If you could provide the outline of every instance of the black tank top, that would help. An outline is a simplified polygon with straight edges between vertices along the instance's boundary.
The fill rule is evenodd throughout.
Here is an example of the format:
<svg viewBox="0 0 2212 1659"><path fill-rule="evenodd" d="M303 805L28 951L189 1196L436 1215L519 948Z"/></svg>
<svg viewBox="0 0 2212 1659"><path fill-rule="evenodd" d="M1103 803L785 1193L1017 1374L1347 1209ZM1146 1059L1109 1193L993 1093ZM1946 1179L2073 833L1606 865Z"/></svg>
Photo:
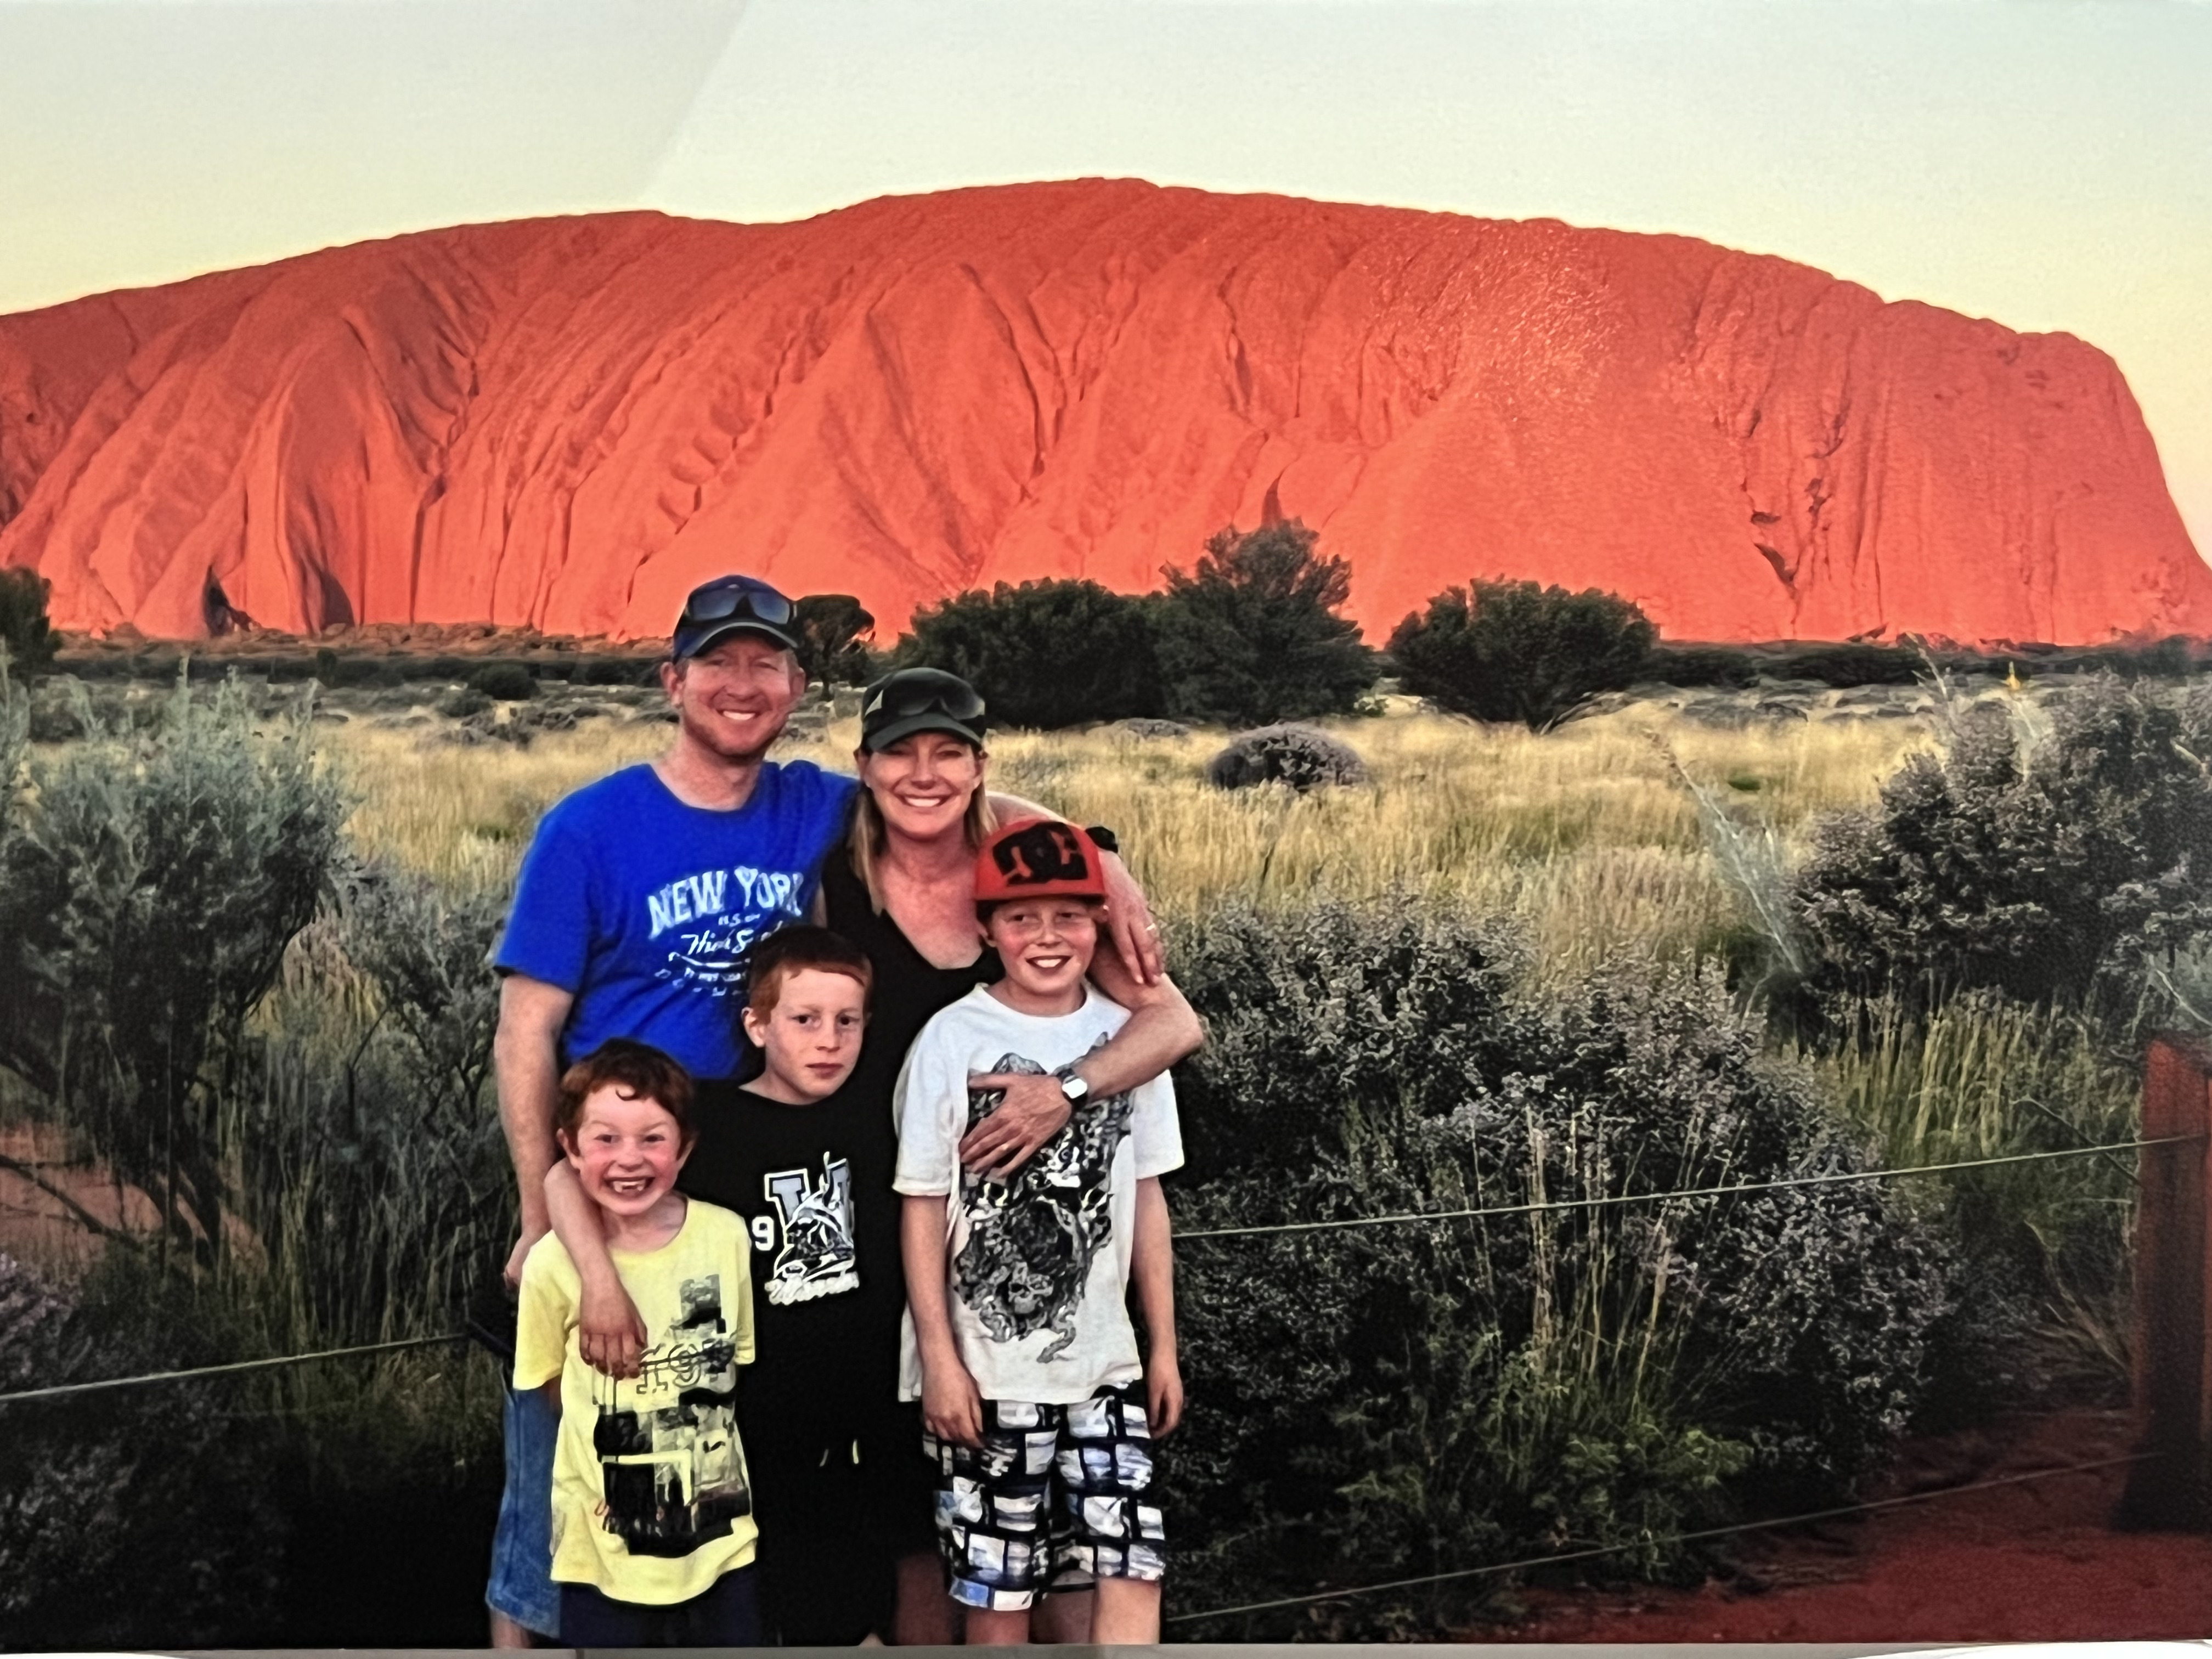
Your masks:
<svg viewBox="0 0 2212 1659"><path fill-rule="evenodd" d="M984 946L975 962L954 969L938 968L918 951L889 915L875 911L866 889L854 872L846 844L834 846L823 864L823 882L826 925L865 951L873 969L872 1009L860 1061L845 1091L877 1104L888 1115L896 1082L908 1051L928 1019L979 985L996 982L1004 972L996 951Z"/></svg>

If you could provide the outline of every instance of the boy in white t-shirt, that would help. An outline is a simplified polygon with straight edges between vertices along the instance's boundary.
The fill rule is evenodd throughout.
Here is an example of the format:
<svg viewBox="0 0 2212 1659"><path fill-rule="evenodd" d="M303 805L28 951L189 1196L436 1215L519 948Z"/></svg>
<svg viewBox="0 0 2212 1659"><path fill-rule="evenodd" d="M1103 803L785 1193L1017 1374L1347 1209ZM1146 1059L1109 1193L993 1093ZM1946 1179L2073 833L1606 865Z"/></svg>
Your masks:
<svg viewBox="0 0 2212 1659"><path fill-rule="evenodd" d="M975 878L979 921L1006 973L933 1017L910 1050L896 1092L901 1143L894 1187L905 1196L902 1241L912 1320L902 1368L903 1396L921 1399L929 1452L939 1462L938 1529L969 1644L1026 1642L1036 1592L1097 1584L1092 1642L1157 1643L1164 1544L1151 1445L1180 1420L1183 1400L1175 1340L1169 1216L1158 1177L1183 1162L1171 1084L1164 1075L1122 1096L1083 1098L1072 1067L1129 1018L1087 982L1104 893L1097 849L1080 829L1036 818L1000 830L980 853ZM1071 1081L1072 1118L1024 1167L1002 1182L961 1168L957 1143L1000 1099L969 1085L975 1074L1048 1072ZM1151 1342L1142 1363L1126 1304L1132 1281Z"/></svg>

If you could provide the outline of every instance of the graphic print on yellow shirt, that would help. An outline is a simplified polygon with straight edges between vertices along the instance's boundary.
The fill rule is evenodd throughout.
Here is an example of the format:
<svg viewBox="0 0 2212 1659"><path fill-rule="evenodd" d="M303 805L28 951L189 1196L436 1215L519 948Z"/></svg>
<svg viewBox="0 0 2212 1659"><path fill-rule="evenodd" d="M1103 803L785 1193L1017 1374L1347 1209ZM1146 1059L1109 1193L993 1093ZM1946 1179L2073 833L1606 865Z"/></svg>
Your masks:
<svg viewBox="0 0 2212 1659"><path fill-rule="evenodd" d="M622 1539L633 1555L682 1556L731 1532L733 1521L751 1512L735 1420L736 1346L723 1313L721 1275L710 1274L678 1283L678 1312L643 1353L638 1378L629 1381L592 1373L595 1412L593 1443L599 1464L603 1528Z"/></svg>
<svg viewBox="0 0 2212 1659"><path fill-rule="evenodd" d="M720 1575L751 1559L757 1528L735 1412L737 1367L753 1358L750 1243L739 1217L693 1200L677 1236L658 1251L610 1254L652 1337L635 1379L609 1379L582 1363L576 1347L576 1320L581 1290L572 1262L552 1235L535 1246L526 1264L515 1373L518 1388L561 1378L562 1419L553 1491L554 1579L592 1583L616 1600L663 1606L703 1593Z"/></svg>

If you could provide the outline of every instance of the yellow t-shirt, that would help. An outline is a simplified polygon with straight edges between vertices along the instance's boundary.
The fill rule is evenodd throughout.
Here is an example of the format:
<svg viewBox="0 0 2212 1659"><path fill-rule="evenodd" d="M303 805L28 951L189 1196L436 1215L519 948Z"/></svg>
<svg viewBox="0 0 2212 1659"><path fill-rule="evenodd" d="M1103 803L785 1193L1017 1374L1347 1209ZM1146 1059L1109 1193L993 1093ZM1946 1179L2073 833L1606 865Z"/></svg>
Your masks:
<svg viewBox="0 0 2212 1659"><path fill-rule="evenodd" d="M552 1578L592 1585L616 1601L663 1607L703 1594L720 1575L751 1561L757 1532L735 1415L736 1367L754 1358L749 1237L738 1216L693 1200L676 1237L653 1252L611 1251L613 1262L650 1335L639 1378L608 1379L580 1361L576 1329L581 1285L570 1257L553 1234L542 1238L526 1258L521 1287L514 1382L520 1389L561 1378L562 1419L554 1467Z"/></svg>

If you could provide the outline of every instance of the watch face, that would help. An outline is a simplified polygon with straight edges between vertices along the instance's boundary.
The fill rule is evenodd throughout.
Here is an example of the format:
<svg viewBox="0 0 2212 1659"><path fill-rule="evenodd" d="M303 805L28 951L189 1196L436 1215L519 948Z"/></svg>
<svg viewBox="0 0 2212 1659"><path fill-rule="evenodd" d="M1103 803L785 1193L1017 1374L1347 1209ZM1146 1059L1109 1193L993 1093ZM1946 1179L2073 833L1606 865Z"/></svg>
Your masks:
<svg viewBox="0 0 2212 1659"><path fill-rule="evenodd" d="M1080 1102L1087 1097L1089 1091L1088 1084L1080 1076L1070 1075L1060 1079L1060 1086L1063 1095L1073 1103Z"/></svg>

